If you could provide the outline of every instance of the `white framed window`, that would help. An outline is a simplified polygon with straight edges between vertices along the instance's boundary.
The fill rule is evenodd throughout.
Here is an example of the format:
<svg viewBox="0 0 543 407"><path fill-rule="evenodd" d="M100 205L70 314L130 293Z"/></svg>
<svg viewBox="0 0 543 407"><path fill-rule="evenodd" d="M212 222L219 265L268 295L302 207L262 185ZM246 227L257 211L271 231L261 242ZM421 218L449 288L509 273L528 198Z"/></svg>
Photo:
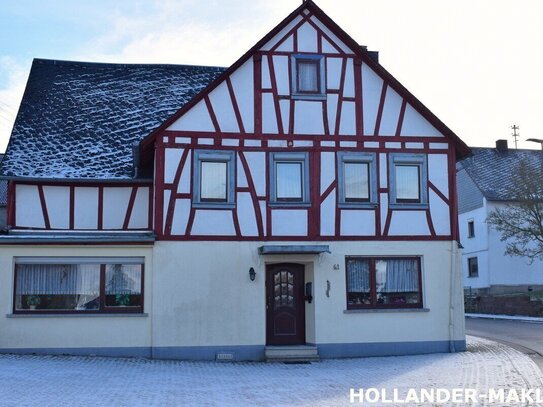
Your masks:
<svg viewBox="0 0 543 407"><path fill-rule="evenodd" d="M427 160L425 154L410 154L394 153L389 155L389 172L390 184L391 206L403 206L427 208L428 204L427 177Z"/></svg>
<svg viewBox="0 0 543 407"><path fill-rule="evenodd" d="M342 152L338 152L337 157L338 173L339 207L362 207L369 206L374 207L377 203L376 159L375 161L375 153Z"/></svg>
<svg viewBox="0 0 543 407"><path fill-rule="evenodd" d="M325 61L324 56L311 54L298 54L291 57L292 83L292 96L296 98L319 99L325 98Z"/></svg>
<svg viewBox="0 0 543 407"><path fill-rule="evenodd" d="M193 206L200 207L233 207L235 204L235 155L234 151L195 150L194 154L193 171L194 178L193 183Z"/></svg>
<svg viewBox="0 0 543 407"><path fill-rule="evenodd" d="M309 162L307 153L270 153L269 167L270 181L270 205L283 206L309 206Z"/></svg>

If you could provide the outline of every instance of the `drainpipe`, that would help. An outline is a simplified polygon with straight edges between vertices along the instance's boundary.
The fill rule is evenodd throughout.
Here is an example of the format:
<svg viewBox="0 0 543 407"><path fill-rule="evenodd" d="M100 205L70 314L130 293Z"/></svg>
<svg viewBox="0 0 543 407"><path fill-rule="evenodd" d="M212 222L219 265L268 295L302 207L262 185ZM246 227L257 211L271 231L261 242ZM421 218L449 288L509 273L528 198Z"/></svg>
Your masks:
<svg viewBox="0 0 543 407"><path fill-rule="evenodd" d="M140 143L136 142L132 144L133 162L134 173L133 178L137 178L139 177L140 157L140 153L139 144Z"/></svg>
<svg viewBox="0 0 543 407"><path fill-rule="evenodd" d="M454 318L455 310L454 306L455 294L456 270L457 258L457 252L456 241L452 239L451 244L451 261L450 284L450 296L449 319L449 351L454 354L456 351L454 343Z"/></svg>

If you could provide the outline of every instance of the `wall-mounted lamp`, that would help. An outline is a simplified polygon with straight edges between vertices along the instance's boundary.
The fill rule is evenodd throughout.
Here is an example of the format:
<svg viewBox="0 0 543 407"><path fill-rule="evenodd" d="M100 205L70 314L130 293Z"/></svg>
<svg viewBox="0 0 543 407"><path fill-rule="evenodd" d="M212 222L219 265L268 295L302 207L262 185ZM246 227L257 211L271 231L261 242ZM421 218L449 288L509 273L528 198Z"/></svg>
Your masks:
<svg viewBox="0 0 543 407"><path fill-rule="evenodd" d="M252 266L249 270L249 276L251 281L254 281L256 277L256 273L253 267Z"/></svg>

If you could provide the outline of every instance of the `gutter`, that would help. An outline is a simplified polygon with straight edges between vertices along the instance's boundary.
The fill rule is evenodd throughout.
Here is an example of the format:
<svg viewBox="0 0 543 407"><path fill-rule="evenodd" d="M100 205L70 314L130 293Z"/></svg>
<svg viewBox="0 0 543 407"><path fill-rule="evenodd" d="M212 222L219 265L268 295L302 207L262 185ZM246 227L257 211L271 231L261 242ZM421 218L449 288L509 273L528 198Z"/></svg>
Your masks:
<svg viewBox="0 0 543 407"><path fill-rule="evenodd" d="M134 178L113 178L109 179L105 178L50 178L32 177L28 177L10 176L0 175L0 180L15 181L25 183L29 182L36 183L46 182L57 183L76 183L80 184L97 183L102 184L107 183L116 184L120 183L147 184L153 184L153 178L142 178L138 179Z"/></svg>

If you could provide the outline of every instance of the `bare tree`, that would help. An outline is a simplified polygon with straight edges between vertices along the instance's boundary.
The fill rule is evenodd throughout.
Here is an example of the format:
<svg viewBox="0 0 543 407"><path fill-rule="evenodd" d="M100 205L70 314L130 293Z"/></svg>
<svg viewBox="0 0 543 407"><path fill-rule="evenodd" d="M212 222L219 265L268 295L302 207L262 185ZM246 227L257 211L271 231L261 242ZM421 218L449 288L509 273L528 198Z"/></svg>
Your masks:
<svg viewBox="0 0 543 407"><path fill-rule="evenodd" d="M487 216L486 222L501 233L500 240L506 242L506 248L505 255L527 257L531 263L537 259L543 259L543 167L530 165L525 161L521 161L512 175L512 184L508 189L508 193L511 199L504 207L497 208Z"/></svg>

